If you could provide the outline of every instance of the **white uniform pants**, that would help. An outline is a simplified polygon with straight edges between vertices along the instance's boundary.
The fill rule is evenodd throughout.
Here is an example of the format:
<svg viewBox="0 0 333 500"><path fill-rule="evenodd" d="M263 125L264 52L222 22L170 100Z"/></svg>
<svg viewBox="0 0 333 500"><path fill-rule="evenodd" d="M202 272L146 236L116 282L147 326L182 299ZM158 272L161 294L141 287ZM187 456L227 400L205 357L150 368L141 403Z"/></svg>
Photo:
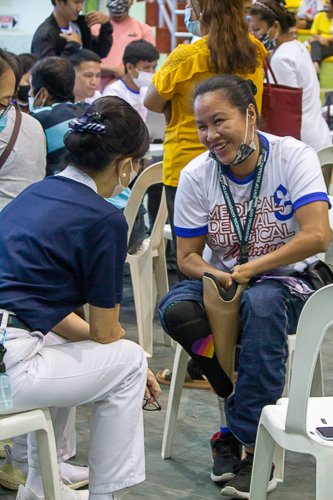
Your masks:
<svg viewBox="0 0 333 500"><path fill-rule="evenodd" d="M58 441L57 454L58 464L67 460L72 457L76 454L76 431L75 427L76 421L76 407L72 407L69 412L67 422L64 431L62 439ZM44 340L44 346L46 347L59 344L68 343L69 341L59 336L53 332L50 332L45 335ZM13 443L16 443L20 445L27 446L27 439L28 437L26 433L25 435L17 436L12 439Z"/></svg>
<svg viewBox="0 0 333 500"><path fill-rule="evenodd" d="M45 407L50 407L57 447L61 447L64 432L70 413L70 407L93 402L91 420L89 465L90 469L90 485L89 489L91 493L109 493L142 482L145 478L144 444L142 406L147 374L147 363L142 348L131 341L123 340L104 345L91 341L68 343L46 347L44 343L44 336L38 332L30 333L24 330L8 327L5 345L7 352L4 359L11 384L14 406L10 413ZM28 437L28 457L30 466L39 467L39 461L34 433Z"/></svg>

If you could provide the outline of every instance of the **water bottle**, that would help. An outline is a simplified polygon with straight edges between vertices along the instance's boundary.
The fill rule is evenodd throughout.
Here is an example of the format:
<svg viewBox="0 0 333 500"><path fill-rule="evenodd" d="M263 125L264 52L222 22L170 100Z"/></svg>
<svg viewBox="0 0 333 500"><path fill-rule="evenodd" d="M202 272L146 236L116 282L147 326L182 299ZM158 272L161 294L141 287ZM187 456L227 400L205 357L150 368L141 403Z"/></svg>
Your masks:
<svg viewBox="0 0 333 500"><path fill-rule="evenodd" d="M14 406L13 405L11 390L10 379L6 371L5 365L2 361L0 364L0 410L5 410L10 409Z"/></svg>

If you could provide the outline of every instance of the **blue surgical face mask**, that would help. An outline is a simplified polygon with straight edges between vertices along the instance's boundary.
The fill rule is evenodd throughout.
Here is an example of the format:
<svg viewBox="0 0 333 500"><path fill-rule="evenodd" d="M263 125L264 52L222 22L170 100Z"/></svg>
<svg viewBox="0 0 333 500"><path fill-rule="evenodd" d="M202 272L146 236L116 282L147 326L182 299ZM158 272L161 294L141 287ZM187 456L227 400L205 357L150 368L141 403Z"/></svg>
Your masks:
<svg viewBox="0 0 333 500"><path fill-rule="evenodd" d="M42 105L36 108L34 106L35 100L36 100L40 93L41 89L40 90L35 97L32 97L28 96L29 114L30 112L30 114L34 112L38 109L43 107L44 105L44 103L42 103Z"/></svg>
<svg viewBox="0 0 333 500"><path fill-rule="evenodd" d="M3 131L7 124L8 118L8 117L6 114L5 116L0 118L0 134Z"/></svg>
<svg viewBox="0 0 333 500"><path fill-rule="evenodd" d="M200 21L198 20L193 22L191 21L190 20L193 8L186 8L185 11L185 16L184 20L187 30L195 36L201 37L200 26Z"/></svg>

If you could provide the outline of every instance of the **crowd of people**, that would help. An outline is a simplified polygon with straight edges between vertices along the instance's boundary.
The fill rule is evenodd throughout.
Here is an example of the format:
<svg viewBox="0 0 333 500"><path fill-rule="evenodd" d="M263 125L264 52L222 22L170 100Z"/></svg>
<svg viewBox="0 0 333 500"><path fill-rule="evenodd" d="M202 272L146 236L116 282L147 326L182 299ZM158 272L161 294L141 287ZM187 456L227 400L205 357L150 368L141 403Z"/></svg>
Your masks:
<svg viewBox="0 0 333 500"><path fill-rule="evenodd" d="M145 236L144 205L140 207L129 245L123 211L150 144L146 121L148 110L164 115L166 124L163 165L163 182L178 265L179 281L160 302L159 313L163 329L190 354L192 372L205 379L225 404L226 419L210 440L214 461L211 479L222 486L222 496L248 499L257 429L262 408L279 400L284 390L288 335L294 334L303 305L314 290L301 272L325 252L331 239L328 215L329 200L317 153L333 143L322 113L318 75L322 60L333 54L333 0L303 0L296 15L288 11L283 0L187 0L184 23L193 36L192 43L179 44L158 70L159 55L151 27L129 16L133 0L107 0L109 15L96 11L81 15L85 0L52 0L53 12L38 28L32 40L31 53L16 55L0 49L0 339L7 352L0 354L10 378L13 405L0 414L50 406L59 462L61 500L120 500L120 490L145 480L145 464L142 407L155 403L162 392L140 346L127 340L119 319L126 254L136 252ZM203 276L209 272L227 292L233 286L240 287L241 350L236 384L227 374L218 357L203 297ZM303 89L301 139L275 136L260 130L264 83L263 67L268 56L278 83ZM6 460L0 470L0 484L18 490L17 500L36 500L45 498L35 435L13 437L12 447L5 446ZM66 463L75 453L75 406L91 402L92 410L89 468ZM297 27L312 30L311 51L297 39ZM276 488L273 463L268 492ZM89 304L89 323L82 318L81 309ZM77 489L89 483L89 491Z"/></svg>

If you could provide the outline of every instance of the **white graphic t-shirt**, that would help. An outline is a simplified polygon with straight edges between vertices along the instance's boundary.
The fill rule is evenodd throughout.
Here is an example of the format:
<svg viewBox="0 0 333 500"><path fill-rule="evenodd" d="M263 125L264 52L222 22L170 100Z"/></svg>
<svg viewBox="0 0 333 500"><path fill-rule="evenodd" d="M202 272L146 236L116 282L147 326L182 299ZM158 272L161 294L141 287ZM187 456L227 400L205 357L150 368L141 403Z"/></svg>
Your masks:
<svg viewBox="0 0 333 500"><path fill-rule="evenodd" d="M278 249L293 239L300 230L295 211L302 206L317 201L325 201L329 203L318 157L312 148L291 137L279 137L260 132L268 148L268 157L264 173L254 222L248 247L250 260ZM237 264L239 256L239 243L229 215L220 184L217 164L206 152L194 159L182 170L176 196L174 221L176 234L181 237L191 237L207 235L203 258L207 263L221 270L229 270ZM227 174L230 190L234 199L243 228L249 207L252 185L253 173L245 179L239 181L229 170ZM301 271L310 263L318 259L316 255L301 262L281 268L277 272L281 274L290 274L293 270Z"/></svg>

